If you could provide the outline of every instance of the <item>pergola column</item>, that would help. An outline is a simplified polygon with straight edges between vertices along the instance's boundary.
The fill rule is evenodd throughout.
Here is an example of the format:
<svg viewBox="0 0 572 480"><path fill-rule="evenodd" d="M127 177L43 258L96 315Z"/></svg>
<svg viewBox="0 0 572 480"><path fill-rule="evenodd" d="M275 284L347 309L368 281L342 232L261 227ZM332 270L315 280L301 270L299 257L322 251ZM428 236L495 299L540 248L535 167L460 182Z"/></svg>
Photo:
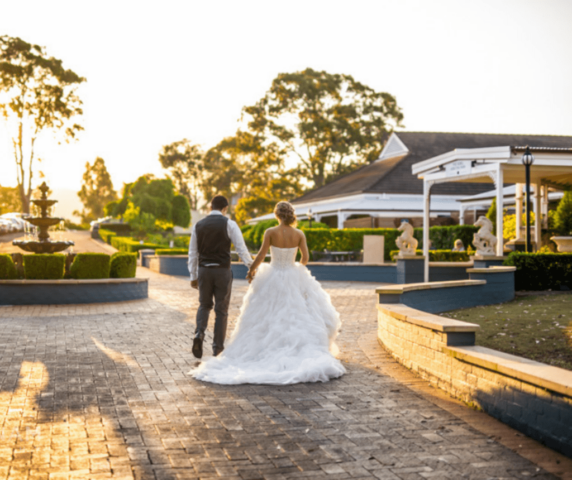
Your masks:
<svg viewBox="0 0 572 480"><path fill-rule="evenodd" d="M464 219L465 209L465 205L461 204L460 206L459 215L459 225L464 225Z"/></svg>
<svg viewBox="0 0 572 480"><path fill-rule="evenodd" d="M501 257L504 253L503 228L504 199L503 182L503 170L500 164L496 173L496 208L497 206L496 218L497 230L496 228L497 244L497 256Z"/></svg>
<svg viewBox="0 0 572 480"><path fill-rule="evenodd" d="M344 227L344 223L346 218L346 214L340 211L339 210L337 215L338 221L338 229L343 229Z"/></svg>
<svg viewBox="0 0 572 480"><path fill-rule="evenodd" d="M543 228L548 228L548 186L543 184L542 189L542 204Z"/></svg>
<svg viewBox="0 0 572 480"><path fill-rule="evenodd" d="M535 191L533 200L534 204L533 208L535 215L535 222L534 241L536 244L536 250L538 251L541 246L542 215L541 208L541 185L539 181L534 187L534 191Z"/></svg>
<svg viewBox="0 0 572 480"><path fill-rule="evenodd" d="M429 282L429 239L430 217L430 192L432 183L424 179L423 199L424 197L423 224L423 244L424 266L424 282Z"/></svg>
<svg viewBox="0 0 572 480"><path fill-rule="evenodd" d="M516 233L516 239L521 239L522 223L523 201L523 185L517 182L516 187L515 199Z"/></svg>

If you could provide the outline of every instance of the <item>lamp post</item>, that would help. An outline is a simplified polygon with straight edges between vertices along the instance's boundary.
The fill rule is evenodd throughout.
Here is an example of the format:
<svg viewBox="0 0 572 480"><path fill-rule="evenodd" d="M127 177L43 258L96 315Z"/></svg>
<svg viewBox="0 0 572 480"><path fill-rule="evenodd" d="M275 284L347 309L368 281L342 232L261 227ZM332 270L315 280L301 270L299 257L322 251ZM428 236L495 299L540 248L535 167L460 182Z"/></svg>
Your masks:
<svg viewBox="0 0 572 480"><path fill-rule="evenodd" d="M309 228L312 228L313 215L312 210L313 209L309 208L307 215L309 223Z"/></svg>
<svg viewBox="0 0 572 480"><path fill-rule="evenodd" d="M527 146L522 158L522 162L525 167L526 198L525 209L526 207L526 252L532 252L531 238L530 219L530 168L534 161L534 157L531 152L529 147ZM538 228L538 225L535 226Z"/></svg>

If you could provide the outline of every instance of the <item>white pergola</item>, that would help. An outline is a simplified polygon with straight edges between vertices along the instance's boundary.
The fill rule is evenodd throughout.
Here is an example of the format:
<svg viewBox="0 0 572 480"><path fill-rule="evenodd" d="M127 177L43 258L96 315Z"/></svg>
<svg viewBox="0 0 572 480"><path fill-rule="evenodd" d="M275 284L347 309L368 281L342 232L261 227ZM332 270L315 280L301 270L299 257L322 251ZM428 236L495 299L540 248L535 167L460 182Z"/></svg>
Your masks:
<svg viewBox="0 0 572 480"><path fill-rule="evenodd" d="M480 183L494 183L496 192L497 218L497 255L502 256L504 251L503 230L504 184L517 184L517 192L521 190L521 186L525 181L525 168L522 163L522 156L526 147L499 146L473 149L457 149L413 165L412 173L423 180L424 213L423 218L423 251L425 258L425 282L429 281L429 224L431 189L434 185L451 182ZM542 197L547 196L548 188L563 190L572 187L572 148L548 148L530 146L535 159L531 169L531 184L535 184L535 191L541 193L534 196L534 211L541 212L540 202ZM535 227L535 244L540 245L540 229ZM517 198L522 196L517 194Z"/></svg>

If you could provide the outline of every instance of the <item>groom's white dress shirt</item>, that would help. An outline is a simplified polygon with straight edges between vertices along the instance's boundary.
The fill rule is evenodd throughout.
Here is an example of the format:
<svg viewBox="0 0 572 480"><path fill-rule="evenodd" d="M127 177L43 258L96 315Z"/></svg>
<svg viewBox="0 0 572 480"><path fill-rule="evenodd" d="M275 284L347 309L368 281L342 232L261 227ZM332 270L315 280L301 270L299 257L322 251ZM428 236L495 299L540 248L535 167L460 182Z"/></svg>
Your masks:
<svg viewBox="0 0 572 480"><path fill-rule="evenodd" d="M244 264L249 267L254 262L246 246L240 229L236 222L229 219L227 223L227 232L231 240L231 241ZM196 224L194 224L192 229L191 238L189 246L188 269L190 273L190 280L193 281L198 279L198 270L199 256L196 232ZM216 210L212 210L209 215L222 215L222 212Z"/></svg>

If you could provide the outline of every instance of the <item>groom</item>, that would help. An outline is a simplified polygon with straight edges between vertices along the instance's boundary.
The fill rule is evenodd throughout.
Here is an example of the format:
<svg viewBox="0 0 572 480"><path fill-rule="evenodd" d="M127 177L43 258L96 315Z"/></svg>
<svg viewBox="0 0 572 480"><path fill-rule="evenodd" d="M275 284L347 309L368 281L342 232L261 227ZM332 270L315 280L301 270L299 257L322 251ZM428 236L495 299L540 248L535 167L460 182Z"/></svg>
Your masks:
<svg viewBox="0 0 572 480"><path fill-rule="evenodd" d="M201 358L203 354L203 342L210 312L214 303L215 317L215 323L213 343L213 355L217 357L224 349L224 342L226 335L228 315L232 284L231 257L231 243L235 248L244 264L250 266L253 261L251 256L247 249L240 229L236 223L226 217L229 203L224 196L216 195L211 202L211 211L209 215L196 223L193 227L189 249L188 268L190 273L191 287L199 290L199 307L196 318L196 328L192 351L195 358Z"/></svg>

